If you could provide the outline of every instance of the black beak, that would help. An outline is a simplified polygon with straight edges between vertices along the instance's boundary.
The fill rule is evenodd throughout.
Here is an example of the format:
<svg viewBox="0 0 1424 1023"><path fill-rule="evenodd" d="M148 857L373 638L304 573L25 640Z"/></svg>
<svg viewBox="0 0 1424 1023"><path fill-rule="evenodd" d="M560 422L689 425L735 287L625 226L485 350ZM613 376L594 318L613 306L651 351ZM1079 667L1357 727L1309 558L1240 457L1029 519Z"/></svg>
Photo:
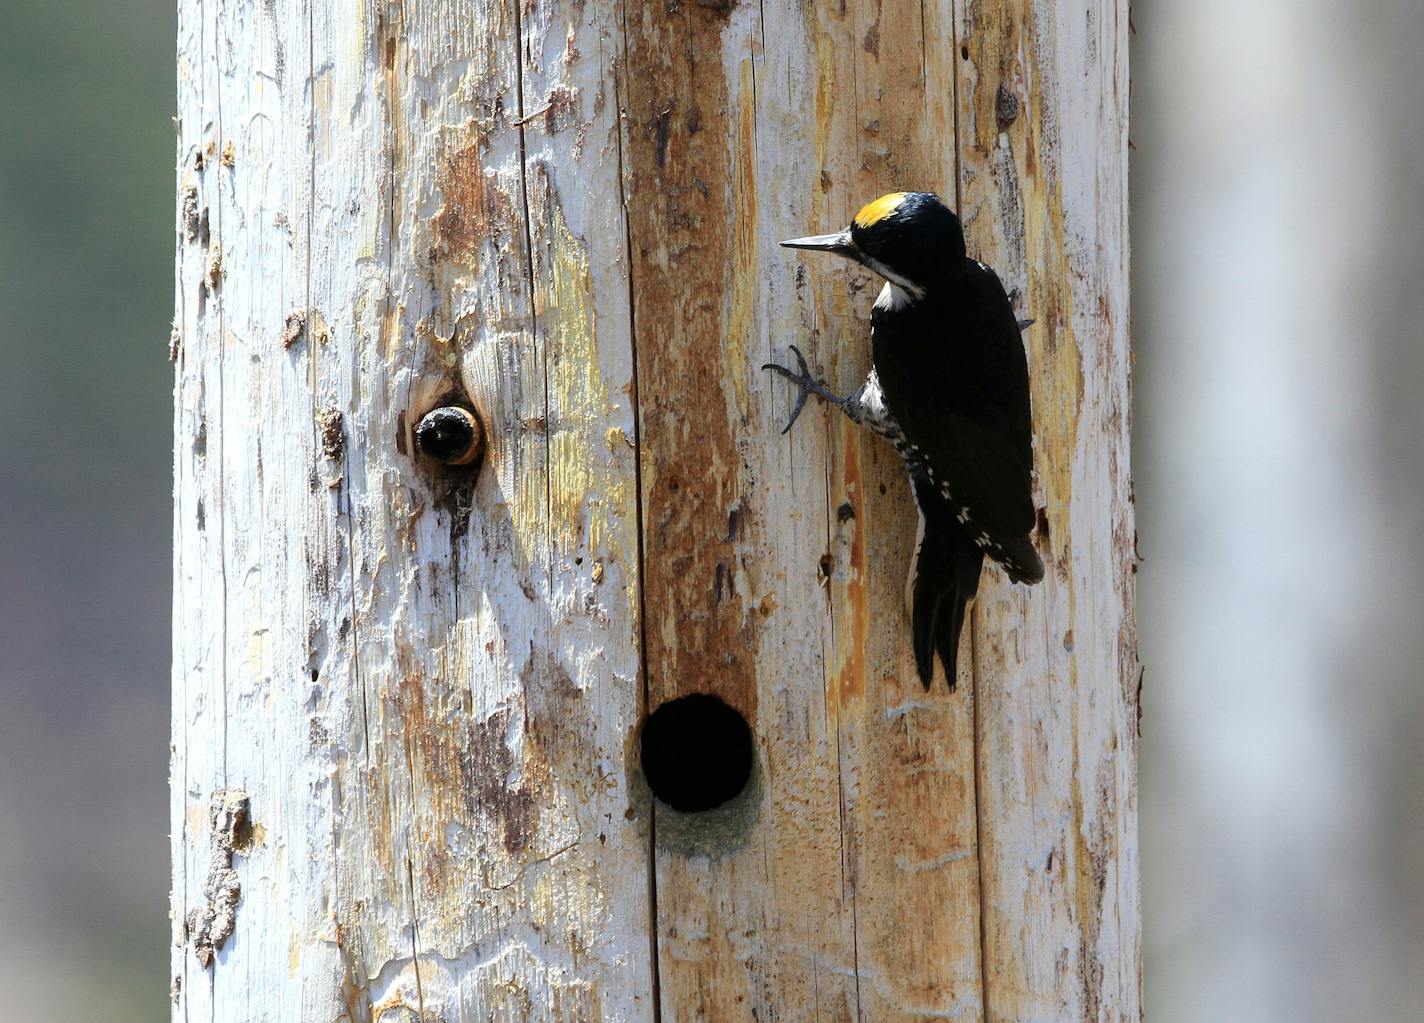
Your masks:
<svg viewBox="0 0 1424 1023"><path fill-rule="evenodd" d="M860 252L851 238L849 229L833 234L803 237L781 241L780 246L789 248L829 252L858 261Z"/></svg>

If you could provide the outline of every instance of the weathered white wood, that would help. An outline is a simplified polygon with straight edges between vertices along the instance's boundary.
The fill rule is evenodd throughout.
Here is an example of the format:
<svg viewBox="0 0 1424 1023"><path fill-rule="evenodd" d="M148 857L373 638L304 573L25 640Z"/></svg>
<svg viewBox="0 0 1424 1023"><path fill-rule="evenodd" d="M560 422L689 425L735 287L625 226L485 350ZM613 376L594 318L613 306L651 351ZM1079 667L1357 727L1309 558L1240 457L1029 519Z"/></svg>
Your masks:
<svg viewBox="0 0 1424 1023"><path fill-rule="evenodd" d="M646 817L631 816L625 752L638 709L636 509L627 292L616 271L623 247L611 62L598 63L603 27L572 6L519 32L509 3L346 6L280 1L191 5L182 12L179 171L211 229L180 238L175 699L175 918L204 903L208 804L219 787L248 793L253 832L233 858L242 889L234 931L206 970L189 949L175 947L179 1019L644 1018L651 1013ZM489 454L472 494L412 456L409 428L449 388L464 388L490 428ZM540 89L567 86L554 135L521 130L521 55L539 61ZM217 287L200 299L199 280L222 251ZM289 346L282 336L294 312L305 327ZM588 58L561 64L565 48Z"/></svg>
<svg viewBox="0 0 1424 1023"><path fill-rule="evenodd" d="M1142 1015L1139 875L1136 833L1137 685L1133 611L1135 548L1128 452L1130 355L1127 328L1127 12L1125 4L1091 4L1075 9L1039 0L1028 5L968 5L956 33L967 54L958 92L961 165L959 192L971 252L996 266L1039 323L1027 332L1035 414L1035 452L1042 506L1038 541L1049 571L1044 583L1027 594L996 579L981 593L974 634L986 989L994 1019L1137 1019Z"/></svg>
<svg viewBox="0 0 1424 1023"><path fill-rule="evenodd" d="M180 10L173 813L176 1018L225 1020L750 1019L1120 1019L1139 1015L1131 518L1126 440L1125 13L1119 5L896 3L779 5L488 0L327 5L304 0L204 0ZM787 391L756 367L796 341L835 385L848 390L866 370L870 276L777 250L776 239L842 225L862 201L896 187L932 187L962 206L974 251L1024 290L1030 352L1050 580L1027 592L988 574L955 694L918 688L900 598L915 519L892 451L840 418L812 411L783 439ZM719 693L754 725L758 763L750 789L731 806L696 818L653 803L637 765L636 725L646 706L701 690ZM410 430L424 410L463 393L484 419L490 450L473 488L415 454ZM193 946L219 920L237 880L234 926L205 967Z"/></svg>

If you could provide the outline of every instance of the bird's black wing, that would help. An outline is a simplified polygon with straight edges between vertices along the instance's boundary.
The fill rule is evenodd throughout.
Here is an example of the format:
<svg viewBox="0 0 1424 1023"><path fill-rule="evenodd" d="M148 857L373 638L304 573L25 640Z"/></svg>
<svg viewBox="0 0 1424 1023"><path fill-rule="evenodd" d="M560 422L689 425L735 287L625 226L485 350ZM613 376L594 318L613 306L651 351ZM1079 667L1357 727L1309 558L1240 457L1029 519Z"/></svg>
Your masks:
<svg viewBox="0 0 1424 1023"><path fill-rule="evenodd" d="M1023 343L1012 307L997 276L986 266L966 260L966 269L940 299L928 302L916 323L904 323L884 338L877 323L876 362L888 406L956 522L1016 579L1034 583L1042 577L1043 567L1028 538L1036 522L1031 486L1032 459L1028 372ZM881 345L895 344L897 353ZM889 373L881 363L893 364Z"/></svg>
<svg viewBox="0 0 1424 1023"><path fill-rule="evenodd" d="M1001 281L991 268L974 260L966 260L965 278L970 298L979 313L973 320L980 331L990 363L985 381L987 397L994 407L1002 411L1004 428L1008 431L1019 453L1025 476L1024 483L1026 496L1030 488L1028 477L1032 470L1032 425L1029 376L1022 329Z"/></svg>

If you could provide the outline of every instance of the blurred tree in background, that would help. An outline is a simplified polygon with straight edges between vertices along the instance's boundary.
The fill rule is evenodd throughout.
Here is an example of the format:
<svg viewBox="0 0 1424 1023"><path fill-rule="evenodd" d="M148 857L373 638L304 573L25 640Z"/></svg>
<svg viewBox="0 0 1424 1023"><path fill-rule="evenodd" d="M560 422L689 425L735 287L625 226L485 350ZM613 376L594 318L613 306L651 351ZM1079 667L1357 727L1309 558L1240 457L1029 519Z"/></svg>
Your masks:
<svg viewBox="0 0 1424 1023"><path fill-rule="evenodd" d="M153 1021L167 1014L167 795L171 512L171 370L165 358L172 307L174 23L172 0L54 4L22 0L6 6L0 41L0 433L0 866L0 989L7 991L7 1019Z"/></svg>
<svg viewBox="0 0 1424 1023"><path fill-rule="evenodd" d="M1206 0L1189 4L1152 0L1133 5L1133 287L1137 495L1142 552L1139 618L1145 676L1141 811L1148 1016L1153 1022L1366 1020L1411 1022L1424 1016L1424 755L1424 560L1418 523L1424 491L1424 292L1419 283L1424 234L1424 120L1424 3L1393 0L1341 5L1319 0Z"/></svg>

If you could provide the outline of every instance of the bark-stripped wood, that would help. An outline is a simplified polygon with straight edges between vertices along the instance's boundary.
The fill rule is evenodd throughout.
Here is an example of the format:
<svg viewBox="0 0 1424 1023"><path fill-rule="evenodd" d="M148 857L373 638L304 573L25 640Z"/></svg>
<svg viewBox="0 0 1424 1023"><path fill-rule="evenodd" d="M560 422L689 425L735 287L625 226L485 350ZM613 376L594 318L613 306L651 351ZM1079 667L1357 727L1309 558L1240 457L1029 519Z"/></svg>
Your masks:
<svg viewBox="0 0 1424 1023"><path fill-rule="evenodd" d="M1027 332L1034 391L1035 453L1042 493L1039 541L1049 575L1028 595L997 581L983 592L974 633L986 974L992 1017L1011 1020L1137 1018L1142 1012L1139 877L1136 838L1137 682L1133 609L1135 545L1128 457L1127 100L1125 6L1092 4L1082 11L1038 1L1027 6L968 4L957 31L968 56L959 91L961 169L959 194L971 249L1021 291L1039 325Z"/></svg>
<svg viewBox="0 0 1424 1023"><path fill-rule="evenodd" d="M411 0L351 6L297 0L201 0L180 10L173 806L175 1020L1130 1020L1140 1015L1135 796L1135 674L1127 433L1125 8L967 2L772 5L700 0L644 5L578 0ZM798 342L838 389L853 388L868 364L869 275L778 250L778 238L841 226L864 200L897 187L931 187L962 207L972 251L1022 290L1033 378L1047 582L1027 592L987 572L955 694L916 683L901 598L915 520L902 469L889 448L836 415L810 412L782 438L788 391L756 367ZM653 802L636 761L640 714L689 692L716 692L753 724L758 762L747 792L725 808L690 816ZM418 455L410 430L430 407L467 400L482 418L488 448L476 480ZM212 810L246 798L244 824L215 831Z"/></svg>
<svg viewBox="0 0 1424 1023"><path fill-rule="evenodd" d="M524 20L511 3L355 7L283 1L185 7L179 160L212 218L206 242L180 242L180 318L175 805L176 919L201 900L207 804L213 788L243 788L262 838L236 860L242 887L236 930L210 971L176 948L182 1017L222 1019L515 1019L647 1018L652 1012L647 812L629 791L625 752L639 707L634 432L626 284L621 283L617 117L604 26L592 17ZM427 408L463 390L489 429L489 451L473 492L413 455L408 429ZM563 89L559 110L525 123L520 95ZM306 317L305 341L285 347L278 329L294 308ZM200 280L221 247L222 280L204 297ZM231 167L199 154L233 141Z"/></svg>

